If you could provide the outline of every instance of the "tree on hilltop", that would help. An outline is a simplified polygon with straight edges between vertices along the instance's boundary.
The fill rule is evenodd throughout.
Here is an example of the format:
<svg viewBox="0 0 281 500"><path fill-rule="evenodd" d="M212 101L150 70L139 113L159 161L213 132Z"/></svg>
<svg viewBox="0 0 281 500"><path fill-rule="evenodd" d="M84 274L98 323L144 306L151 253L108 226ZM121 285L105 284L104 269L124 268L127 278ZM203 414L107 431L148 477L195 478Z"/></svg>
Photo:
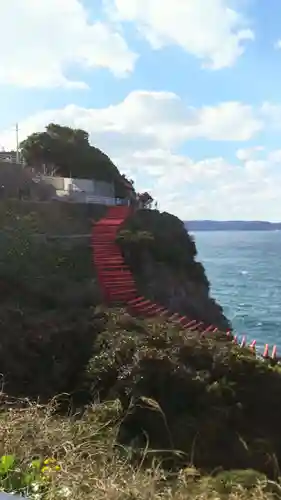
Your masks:
<svg viewBox="0 0 281 500"><path fill-rule="evenodd" d="M122 185L122 178L118 169L106 154L99 149L89 144L89 135L86 131L51 123L46 128L44 132L34 133L28 136L20 145L22 157L27 165L33 167L39 172L53 173L57 176L79 178L85 178L115 182L116 186Z"/></svg>

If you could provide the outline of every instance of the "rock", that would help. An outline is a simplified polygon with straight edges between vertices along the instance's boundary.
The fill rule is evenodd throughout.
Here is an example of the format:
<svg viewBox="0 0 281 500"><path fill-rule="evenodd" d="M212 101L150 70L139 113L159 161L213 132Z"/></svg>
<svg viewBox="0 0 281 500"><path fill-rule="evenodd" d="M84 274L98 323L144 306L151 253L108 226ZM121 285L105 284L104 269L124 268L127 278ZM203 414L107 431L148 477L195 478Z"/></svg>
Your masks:
<svg viewBox="0 0 281 500"><path fill-rule="evenodd" d="M133 272L140 294L164 306L172 311L217 327L224 331L230 329L231 325L223 313L222 309L210 295L210 286L203 265L196 260L197 251L195 242L186 230L183 222L170 214L150 210L140 210L126 221L117 238L122 249L125 260Z"/></svg>
<svg viewBox="0 0 281 500"><path fill-rule="evenodd" d="M164 264L155 262L149 255L146 255L141 262L142 270L141 272L142 280L145 284L143 292L145 296L146 287L149 292L149 296L172 311L182 314L199 321L203 321L207 324L212 324L220 329L224 331L230 328L230 323L224 315L222 309L209 294L209 286L203 278L204 270L202 266L202 278L196 281L194 278L190 277L188 270L178 273L172 268Z"/></svg>

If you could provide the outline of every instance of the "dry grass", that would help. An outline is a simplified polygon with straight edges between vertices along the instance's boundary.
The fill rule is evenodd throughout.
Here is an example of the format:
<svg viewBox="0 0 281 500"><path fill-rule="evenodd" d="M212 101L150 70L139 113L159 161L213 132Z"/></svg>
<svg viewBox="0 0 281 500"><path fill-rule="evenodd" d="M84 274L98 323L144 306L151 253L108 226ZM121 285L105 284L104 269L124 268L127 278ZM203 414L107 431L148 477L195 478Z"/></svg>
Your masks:
<svg viewBox="0 0 281 500"><path fill-rule="evenodd" d="M169 478L156 462L149 470L130 464L128 451L115 448L115 439L120 417L120 408L118 402L92 406L83 417L61 417L54 415L54 404L44 407L29 404L26 408L4 408L0 414L0 455L13 454L19 459L23 467L33 458L38 456L42 458L55 457L62 469L54 475L48 489L46 496L35 496L30 498L58 499L69 498L77 500L100 499L115 500L146 500L151 499L160 500L185 500L189 498L196 500L217 500L223 498L234 500L268 500L274 498L270 493L266 493L264 485L260 485L253 491L247 491L238 486L228 495L222 495L215 491L211 478L194 479L194 469L185 469L175 476Z"/></svg>

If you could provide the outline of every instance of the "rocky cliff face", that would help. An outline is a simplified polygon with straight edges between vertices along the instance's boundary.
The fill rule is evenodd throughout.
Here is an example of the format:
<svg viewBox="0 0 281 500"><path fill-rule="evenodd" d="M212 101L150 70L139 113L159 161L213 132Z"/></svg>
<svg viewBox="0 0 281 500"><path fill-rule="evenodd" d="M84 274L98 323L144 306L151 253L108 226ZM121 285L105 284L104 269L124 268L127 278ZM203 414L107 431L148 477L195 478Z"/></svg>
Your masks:
<svg viewBox="0 0 281 500"><path fill-rule="evenodd" d="M197 252L195 242L185 229L184 225L178 218L166 213L161 214L157 211L141 210L127 220L126 224L119 233L118 241L122 248L125 260L129 265L134 275L141 294L165 306L173 311L214 325L223 330L230 328L230 323L224 315L222 309L210 295L210 286L203 265L196 260Z"/></svg>
<svg viewBox="0 0 281 500"><path fill-rule="evenodd" d="M139 286L143 295L147 296L162 304L172 311L188 316L192 319L201 320L208 324L212 324L223 330L229 329L230 325L223 313L222 308L210 297L209 290L209 286L204 282L196 281L189 276L188 272L185 273L177 272L167 265L155 262L150 255L145 254L140 262L141 270L141 277L138 278Z"/></svg>

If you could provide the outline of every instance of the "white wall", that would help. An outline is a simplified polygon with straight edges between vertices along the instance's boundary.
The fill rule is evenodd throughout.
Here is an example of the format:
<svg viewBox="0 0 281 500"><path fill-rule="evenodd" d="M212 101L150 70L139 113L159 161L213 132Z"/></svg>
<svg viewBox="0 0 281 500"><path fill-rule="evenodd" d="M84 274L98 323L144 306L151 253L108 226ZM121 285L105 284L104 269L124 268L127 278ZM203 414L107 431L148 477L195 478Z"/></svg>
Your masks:
<svg viewBox="0 0 281 500"><path fill-rule="evenodd" d="M91 194L94 194L98 196L115 197L114 188L114 184L109 182L93 180L89 179L78 179L58 177L46 176L40 176L41 179L48 184L50 184L58 190L62 191L79 192L83 192Z"/></svg>
<svg viewBox="0 0 281 500"><path fill-rule="evenodd" d="M40 180L41 179L47 184L51 185L57 190L63 190L64 188L64 178L62 177L41 176L40 176Z"/></svg>
<svg viewBox="0 0 281 500"><path fill-rule="evenodd" d="M109 183L109 182L86 179L78 179L47 176L39 176L45 183L53 186L56 190L56 196L60 198L65 198L69 201L73 201L91 203L99 203L109 205L116 205L114 183Z"/></svg>
<svg viewBox="0 0 281 500"><path fill-rule="evenodd" d="M92 180L86 179L78 179L64 178L64 189L67 191L83 191L87 193L94 193L94 183Z"/></svg>

